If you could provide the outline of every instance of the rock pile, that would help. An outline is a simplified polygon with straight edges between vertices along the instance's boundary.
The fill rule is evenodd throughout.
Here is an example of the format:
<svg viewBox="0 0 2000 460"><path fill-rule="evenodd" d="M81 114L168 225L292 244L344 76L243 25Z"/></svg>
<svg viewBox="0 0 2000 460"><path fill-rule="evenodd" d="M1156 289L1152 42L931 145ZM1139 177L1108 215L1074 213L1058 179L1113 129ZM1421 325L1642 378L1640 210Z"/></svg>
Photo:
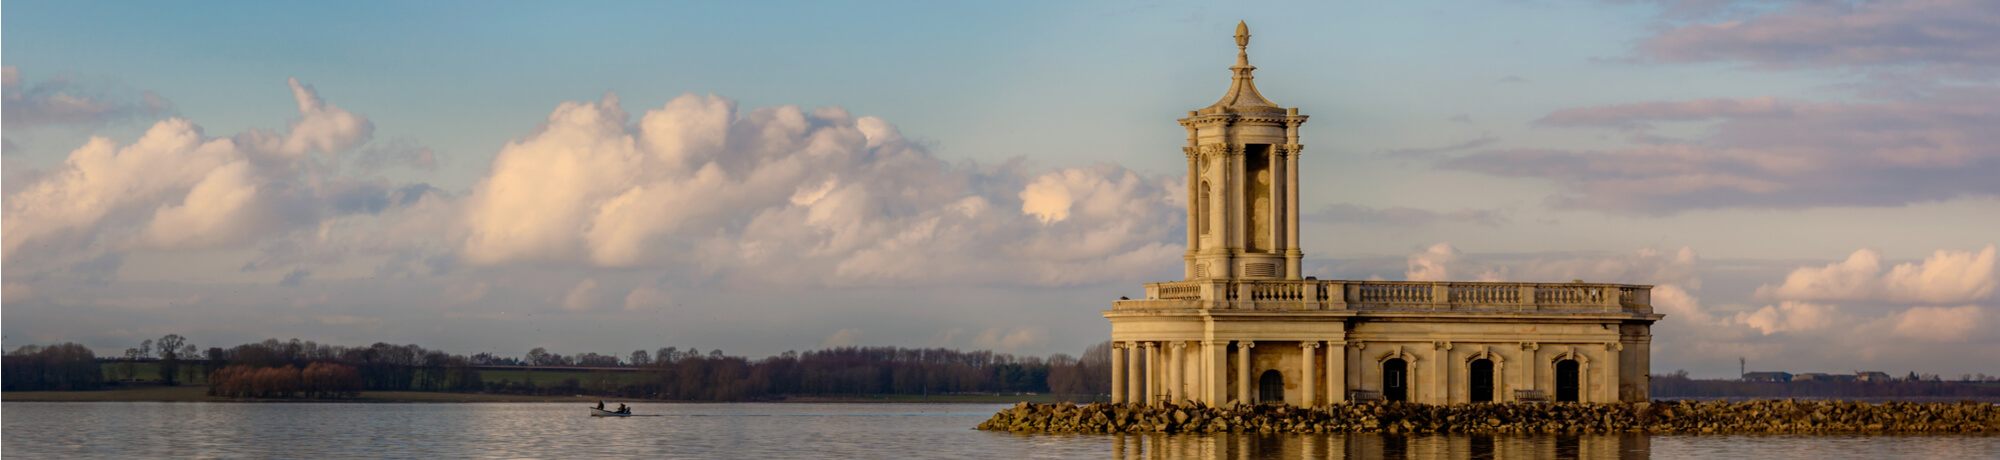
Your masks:
<svg viewBox="0 0 2000 460"><path fill-rule="evenodd" d="M1278 405L1237 405L1210 407L1195 402L1159 406L1095 403L1080 406L1070 403L1042 404L1023 403L1001 411L977 427L981 430L1064 433L1203 433L1228 432L1288 433L1369 432L1402 433L1590 433L1621 432L1690 433L1954 432L2000 432L2000 408L1991 403L1871 403L1828 401L1769 400L1744 402L1657 401L1648 403L1488 403L1437 405L1396 402L1369 402L1302 408Z"/></svg>

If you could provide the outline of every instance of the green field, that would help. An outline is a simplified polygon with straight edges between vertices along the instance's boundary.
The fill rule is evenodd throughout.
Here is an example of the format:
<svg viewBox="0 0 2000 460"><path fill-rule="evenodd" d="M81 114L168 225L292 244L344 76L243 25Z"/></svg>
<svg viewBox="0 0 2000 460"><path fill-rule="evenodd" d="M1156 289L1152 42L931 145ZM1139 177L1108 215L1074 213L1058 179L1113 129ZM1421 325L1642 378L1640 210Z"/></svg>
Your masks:
<svg viewBox="0 0 2000 460"><path fill-rule="evenodd" d="M514 382L523 382L531 379L536 386L544 387L559 384L565 379L575 378L582 385L588 386L598 372L592 371L538 371L481 369L480 373L483 381L489 384L497 383L503 380ZM604 372L617 385L639 382L644 374L635 372Z"/></svg>
<svg viewBox="0 0 2000 460"><path fill-rule="evenodd" d="M136 363L132 365L134 376L128 378L124 373L124 363L103 363L101 366L104 378L108 381L126 380L135 379L143 381L159 380L159 367L157 363ZM182 383L205 383L207 377L199 371L199 366L191 366L197 369L191 380Z"/></svg>

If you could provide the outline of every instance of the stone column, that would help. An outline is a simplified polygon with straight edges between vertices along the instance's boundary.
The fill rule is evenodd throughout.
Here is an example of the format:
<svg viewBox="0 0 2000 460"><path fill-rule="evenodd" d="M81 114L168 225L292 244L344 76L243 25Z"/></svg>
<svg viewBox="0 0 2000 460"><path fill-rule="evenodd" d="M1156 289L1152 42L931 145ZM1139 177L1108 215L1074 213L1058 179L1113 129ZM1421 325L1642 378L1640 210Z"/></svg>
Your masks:
<svg viewBox="0 0 2000 460"><path fill-rule="evenodd" d="M1228 145L1230 160L1230 187L1226 192L1232 202L1228 208L1230 217L1229 250L1239 251L1248 246L1248 231L1249 203L1246 194L1245 159L1248 153L1244 146L1233 144ZM1233 257L1231 261L1231 277L1241 277L1235 270L1236 262Z"/></svg>
<svg viewBox="0 0 2000 460"><path fill-rule="evenodd" d="M1285 224L1287 228L1287 242L1285 251L1287 259L1287 279L1301 279L1303 253L1301 248L1299 228L1299 192L1298 157L1303 149L1298 143L1296 137L1297 124L1292 124L1289 128L1291 140L1286 156L1287 210Z"/></svg>
<svg viewBox="0 0 2000 460"><path fill-rule="evenodd" d="M1298 406L1303 407L1312 407L1316 405L1316 397L1315 392L1317 385L1315 377L1317 364L1314 350L1320 346L1319 341L1306 341L1301 344L1302 351L1301 396Z"/></svg>
<svg viewBox="0 0 2000 460"><path fill-rule="evenodd" d="M1188 206L1186 210L1187 214L1187 233L1186 252L1188 256L1184 262L1184 279L1195 279L1195 262L1193 255L1198 253L1200 247L1199 242L1200 236L1199 232L1198 211L1202 204L1198 202L1200 198L1198 188L1201 180L1198 168L1199 154L1195 147L1194 129L1191 125L1188 129L1190 134L1189 145L1186 151L1188 171L1187 180Z"/></svg>
<svg viewBox="0 0 2000 460"><path fill-rule="evenodd" d="M1145 357L1144 380L1140 399L1140 403L1149 406L1156 403L1159 385L1157 375L1159 369L1156 342L1141 342L1141 346Z"/></svg>
<svg viewBox="0 0 2000 460"><path fill-rule="evenodd" d="M1346 401L1346 361L1347 347L1345 342L1334 341L1328 343L1328 350L1326 354L1327 382L1327 399L1329 403L1340 403Z"/></svg>
<svg viewBox="0 0 2000 460"><path fill-rule="evenodd" d="M1251 399L1251 350L1256 344L1251 341L1239 341L1238 348L1238 369L1236 382L1238 391L1237 399L1238 403L1248 404L1255 403Z"/></svg>
<svg viewBox="0 0 2000 460"><path fill-rule="evenodd" d="M1605 384L1606 389L1604 402L1618 402L1622 400L1622 395L1619 388L1622 383L1622 371L1620 364L1622 346L1620 342L1605 343L1606 357L1603 373L1606 375Z"/></svg>
<svg viewBox="0 0 2000 460"><path fill-rule="evenodd" d="M1266 192L1269 197L1267 213L1270 217L1268 233L1272 245L1264 250L1282 254L1287 246L1285 230L1286 224L1285 216L1286 182L1283 168L1284 164L1283 146L1274 145L1263 154L1271 176Z"/></svg>
<svg viewBox="0 0 2000 460"><path fill-rule="evenodd" d="M1426 391L1433 400L1421 401L1433 404L1447 404L1451 402L1449 383L1450 365L1449 352L1453 347L1452 342L1434 342L1433 377L1430 381Z"/></svg>
<svg viewBox="0 0 2000 460"><path fill-rule="evenodd" d="M1220 405L1228 399L1226 395L1227 385L1226 365L1228 341L1216 340L1211 340L1203 343L1204 368L1202 377L1204 390L1203 398L1205 402L1212 406Z"/></svg>
<svg viewBox="0 0 2000 460"><path fill-rule="evenodd" d="M1170 397L1172 402L1177 403L1187 400L1186 389L1186 381L1187 369L1185 355L1186 342L1178 340L1170 343L1171 355L1170 359L1169 374Z"/></svg>
<svg viewBox="0 0 2000 460"><path fill-rule="evenodd" d="M1537 375L1540 359L1537 355L1538 343L1530 342L1524 342L1520 344L1522 351L1521 355L1523 363L1518 371L1519 375L1517 382L1517 388L1523 390L1535 390L1539 388Z"/></svg>
<svg viewBox="0 0 2000 460"><path fill-rule="evenodd" d="M1141 362L1144 356L1140 354L1139 342L1128 342L1127 348L1130 354L1127 361L1126 386L1126 403L1138 403L1143 401L1144 395L1143 381L1141 369Z"/></svg>
<svg viewBox="0 0 2000 460"><path fill-rule="evenodd" d="M1127 398L1126 392L1125 347L1123 343L1113 341L1111 345L1111 397L1112 403L1125 403Z"/></svg>

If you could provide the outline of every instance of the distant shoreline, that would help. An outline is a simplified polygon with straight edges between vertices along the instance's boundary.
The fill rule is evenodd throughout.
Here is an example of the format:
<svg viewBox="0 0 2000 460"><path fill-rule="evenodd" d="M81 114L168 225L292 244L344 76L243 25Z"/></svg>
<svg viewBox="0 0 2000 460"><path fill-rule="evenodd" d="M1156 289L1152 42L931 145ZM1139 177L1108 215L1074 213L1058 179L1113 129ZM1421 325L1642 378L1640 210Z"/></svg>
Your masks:
<svg viewBox="0 0 2000 460"><path fill-rule="evenodd" d="M206 385L186 385L176 386L142 385L91 391L38 391L0 392L0 402L203 402L226 403L585 403L592 404L596 402L706 404L728 402L622 398L586 395L554 396L410 391L366 391L354 398L332 399L284 398L228 398L208 396ZM1053 402L1057 399L1050 395L933 395L928 397L907 395L873 395L852 397L805 396L771 400L743 401L739 402L792 403L941 403L964 404L1012 404L1020 402Z"/></svg>

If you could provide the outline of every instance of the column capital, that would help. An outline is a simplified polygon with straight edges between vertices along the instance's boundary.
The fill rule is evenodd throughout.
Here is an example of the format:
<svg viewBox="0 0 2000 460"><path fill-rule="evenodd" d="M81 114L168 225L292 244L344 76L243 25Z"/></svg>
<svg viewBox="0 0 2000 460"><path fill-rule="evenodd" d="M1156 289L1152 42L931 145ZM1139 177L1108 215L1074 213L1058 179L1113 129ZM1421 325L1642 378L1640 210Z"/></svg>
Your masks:
<svg viewBox="0 0 2000 460"><path fill-rule="evenodd" d="M1153 342L1138 342L1139 347L1149 349L1154 347L1155 343Z"/></svg>
<svg viewBox="0 0 2000 460"><path fill-rule="evenodd" d="M1348 343L1348 345L1358 350L1364 350L1367 346L1367 342L1363 341L1353 341Z"/></svg>
<svg viewBox="0 0 2000 460"><path fill-rule="evenodd" d="M1539 342L1521 342L1520 347L1524 350L1539 350Z"/></svg>
<svg viewBox="0 0 2000 460"><path fill-rule="evenodd" d="M1608 342L1604 345L1607 351L1621 351L1623 347L1621 342L1617 342Z"/></svg>
<svg viewBox="0 0 2000 460"><path fill-rule="evenodd" d="M1243 340L1238 342L1237 347L1240 349L1254 348L1256 344L1253 341Z"/></svg>
<svg viewBox="0 0 2000 460"><path fill-rule="evenodd" d="M1301 343L1301 348L1308 349L1318 348L1322 345L1317 341L1305 341Z"/></svg>
<svg viewBox="0 0 2000 460"><path fill-rule="evenodd" d="M1451 350L1454 346L1452 342L1448 341L1434 341L1434 348L1442 350Z"/></svg>
<svg viewBox="0 0 2000 460"><path fill-rule="evenodd" d="M1183 341L1172 341L1167 343L1168 347L1175 349L1179 349L1184 348L1188 345Z"/></svg>

